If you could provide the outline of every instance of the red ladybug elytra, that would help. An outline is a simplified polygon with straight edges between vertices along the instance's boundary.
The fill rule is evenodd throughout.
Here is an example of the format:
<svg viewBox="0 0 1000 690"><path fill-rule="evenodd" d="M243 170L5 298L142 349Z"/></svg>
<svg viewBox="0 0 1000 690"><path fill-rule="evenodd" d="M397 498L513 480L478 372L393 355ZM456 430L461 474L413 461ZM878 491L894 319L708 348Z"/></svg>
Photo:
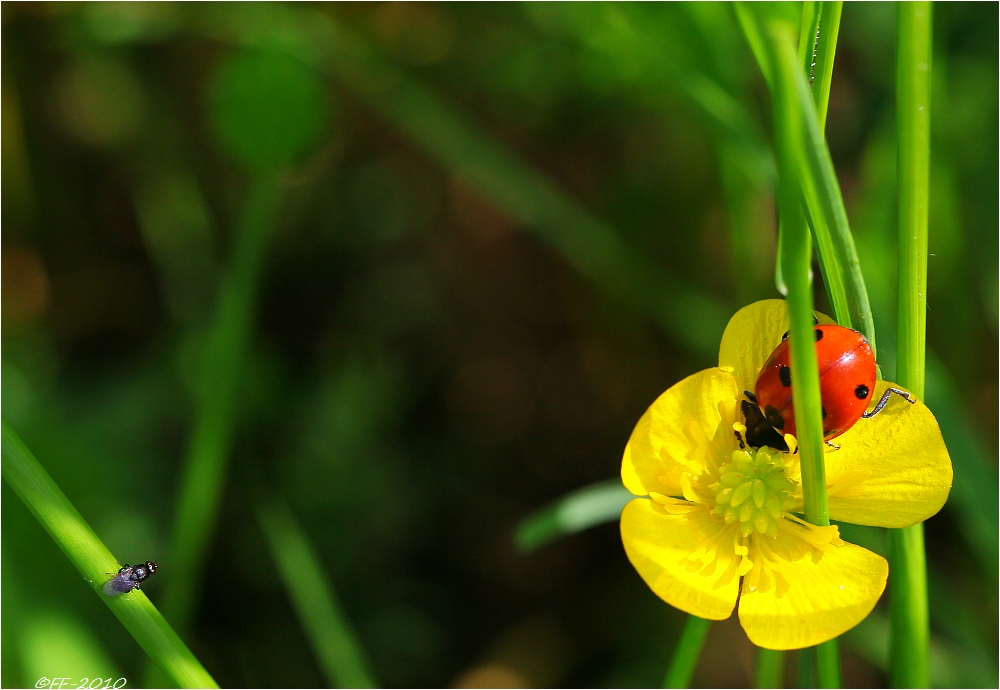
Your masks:
<svg viewBox="0 0 1000 690"><path fill-rule="evenodd" d="M876 367L874 353L864 337L856 331L842 326L822 324L814 327L820 378L824 439L828 441L844 433L860 419L872 417L883 409L891 394L898 394L909 402L914 402L905 391L889 387L872 412L865 412L873 396L876 379ZM742 408L747 421L747 440L751 446L768 445L787 451L782 435L787 434L797 435L793 408L788 333L772 353L758 376L753 394L746 394L754 404L743 403Z"/></svg>

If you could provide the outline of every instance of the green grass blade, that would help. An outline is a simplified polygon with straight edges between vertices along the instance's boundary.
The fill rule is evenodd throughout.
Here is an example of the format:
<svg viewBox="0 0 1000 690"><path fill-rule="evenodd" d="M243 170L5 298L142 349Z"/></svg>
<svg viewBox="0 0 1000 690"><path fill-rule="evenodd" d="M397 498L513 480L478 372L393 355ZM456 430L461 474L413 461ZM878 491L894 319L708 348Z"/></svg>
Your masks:
<svg viewBox="0 0 1000 690"><path fill-rule="evenodd" d="M279 194L275 177L261 176L252 186L236 237L236 244L229 271L223 279L214 323L205 343L199 374L196 421L182 476L172 539L172 561L174 568L167 582L163 608L166 616L182 631L188 626L195 606L205 552L212 535L225 480L236 415L239 389L254 312L266 241L274 223Z"/></svg>
<svg viewBox="0 0 1000 690"><path fill-rule="evenodd" d="M983 688L998 686L995 646L992 650L979 649L971 645L961 645L950 642L933 634L930 640L929 664L931 688ZM852 651L876 668L884 672L889 672L890 622L888 617L876 610L857 626L849 631L841 638Z"/></svg>
<svg viewBox="0 0 1000 690"><path fill-rule="evenodd" d="M689 687L703 646L712 621L691 615L688 619L682 632L663 683L663 688L685 688Z"/></svg>
<svg viewBox="0 0 1000 690"><path fill-rule="evenodd" d="M2 423L2 471L5 479L66 555L94 591L118 618L151 659L171 679L181 688L219 687L142 591L134 591L125 595L109 597L102 593L102 586L119 567L118 562L4 419Z"/></svg>
<svg viewBox="0 0 1000 690"><path fill-rule="evenodd" d="M816 647L817 673L820 688L841 688L839 645L838 639L835 638Z"/></svg>
<svg viewBox="0 0 1000 690"><path fill-rule="evenodd" d="M792 351L793 375L793 394L796 401L796 417L802 466L804 499L807 519L814 524L830 524L826 505L821 412L817 358L811 331L813 326L812 305L812 287L810 277L811 239L803 212L800 190L800 154L804 119L797 92L806 79L799 69L794 48L794 23L770 18L765 36L774 73L775 90L772 97L779 168L779 209L785 227L783 269L788 286L788 303L791 322L789 340Z"/></svg>
<svg viewBox="0 0 1000 690"><path fill-rule="evenodd" d="M320 558L286 504L279 499L259 499L255 506L256 514L274 561L300 621L328 681L337 686L348 688L372 688L376 687L371 673L363 657L362 650L341 609L332 583L323 568Z"/></svg>
<svg viewBox="0 0 1000 690"><path fill-rule="evenodd" d="M735 2L734 7L739 24L755 58L766 82L770 88L773 82L770 55L765 45L761 27L757 17L752 7L752 3L744 2Z"/></svg>
<svg viewBox="0 0 1000 690"><path fill-rule="evenodd" d="M788 288L793 394L796 401L796 416L802 472L802 483L806 520L817 525L829 525L829 518L826 489L818 364L812 333L811 236L806 223L801 194L802 149L804 122L809 109L814 109L811 99L807 99L807 105L804 109L800 95L807 86L795 49L796 28L795 17L783 17L776 12L760 23L766 27L764 38L773 72L772 108L775 121L775 135L779 173L779 210L785 230L783 241L782 272ZM817 669L820 687L839 687L839 667L836 644L835 640L819 645Z"/></svg>
<svg viewBox="0 0 1000 690"><path fill-rule="evenodd" d="M898 5L897 88L897 175L899 210L897 381L920 398L924 397L925 371L927 260L930 150L930 118L932 31L932 9L929 1ZM926 562L922 523L908 528L890 531L890 609L892 626L890 660L890 679L893 687L929 687L929 631Z"/></svg>
<svg viewBox="0 0 1000 690"><path fill-rule="evenodd" d="M839 3L818 2L803 4L803 20L800 30L798 61L805 74L813 73L816 77L811 88L805 79L796 81L794 92L802 110L804 143L795 147L801 176L802 191L807 210L806 218L815 235L819 260L826 288L838 322L845 326L858 328L875 348L874 325L869 300L840 189L823 132L842 7ZM747 38L757 57L762 71L773 70L773 57L758 52L764 48L754 48L755 43L765 40L760 36L760 21L739 4L737 10ZM780 293L787 294L787 282L783 274L783 266L780 260L776 268L775 281ZM779 257L784 253L784 222L779 227Z"/></svg>
<svg viewBox="0 0 1000 690"><path fill-rule="evenodd" d="M843 5L841 1L825 1L817 3L820 7L819 36L815 58L812 88L820 129L824 131L827 117L831 84Z"/></svg>
<svg viewBox="0 0 1000 690"><path fill-rule="evenodd" d="M755 688L783 688L785 651L757 648L755 675Z"/></svg>
<svg viewBox="0 0 1000 690"><path fill-rule="evenodd" d="M516 548L523 553L531 552L560 537L578 532L593 526L618 519L624 506L635 497L622 485L618 478L593 484L570 493L524 519L515 530L514 540Z"/></svg>
<svg viewBox="0 0 1000 690"><path fill-rule="evenodd" d="M838 322L859 330L875 348L874 324L869 300L840 188L811 93L803 77L795 85L795 96L803 115L802 122L803 142L797 147L803 195L817 237L817 247L822 257L824 276Z"/></svg>

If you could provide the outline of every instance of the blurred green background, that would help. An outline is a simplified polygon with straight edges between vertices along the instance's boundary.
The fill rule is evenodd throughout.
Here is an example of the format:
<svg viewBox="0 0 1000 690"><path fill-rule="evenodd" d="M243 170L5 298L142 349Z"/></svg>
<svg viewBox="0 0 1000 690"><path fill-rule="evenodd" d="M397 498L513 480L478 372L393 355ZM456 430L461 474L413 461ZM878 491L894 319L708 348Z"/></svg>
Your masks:
<svg viewBox="0 0 1000 690"><path fill-rule="evenodd" d="M196 599L184 638L222 687L308 687L328 684L253 511L255 496L281 494L319 557L378 684L386 686L658 686L685 617L653 596L626 561L615 520L521 554L512 540L518 522L571 490L617 476L624 443L641 412L671 383L714 363L725 320L749 300L772 297L775 232L768 94L728 4L340 4L4 3L2 9L2 413L120 561L160 563L144 590L157 605L172 584L171 535L196 418L227 460L204 563L189 579ZM997 684L998 6L994 3L942 3L935 6L931 175L928 403L939 419L955 463L955 488L945 509L927 523L934 684L943 687ZM888 3L845 4L826 129L875 310L881 370L892 379L895 320L895 7ZM2 559L3 687L30 686L41 676L127 677L131 688L144 682L144 654L4 483ZM713 626L694 681L702 687L750 685L755 652L735 620ZM886 648L884 603L842 643L845 685L883 686ZM885 553L883 530L844 527L844 537Z"/></svg>

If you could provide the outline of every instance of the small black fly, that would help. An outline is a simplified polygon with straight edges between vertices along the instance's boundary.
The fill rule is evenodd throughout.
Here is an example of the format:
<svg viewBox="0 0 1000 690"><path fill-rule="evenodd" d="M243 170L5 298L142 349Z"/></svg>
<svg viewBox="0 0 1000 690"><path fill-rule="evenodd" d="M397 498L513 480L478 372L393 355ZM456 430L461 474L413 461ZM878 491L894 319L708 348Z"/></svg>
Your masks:
<svg viewBox="0 0 1000 690"><path fill-rule="evenodd" d="M157 563L147 562L143 564L131 565L126 564L121 568L113 579L104 584L103 593L108 596L115 596L132 591L134 589L140 589L140 584L156 571Z"/></svg>

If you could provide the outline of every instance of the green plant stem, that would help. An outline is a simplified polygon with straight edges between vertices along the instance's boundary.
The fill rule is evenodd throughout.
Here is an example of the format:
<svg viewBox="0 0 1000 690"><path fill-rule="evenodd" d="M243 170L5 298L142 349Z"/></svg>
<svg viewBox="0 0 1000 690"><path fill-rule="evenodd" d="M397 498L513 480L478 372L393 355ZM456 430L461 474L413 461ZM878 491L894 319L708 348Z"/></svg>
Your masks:
<svg viewBox="0 0 1000 690"><path fill-rule="evenodd" d="M181 688L217 688L217 684L141 590L114 597L103 595L102 588L111 573L116 573L120 565L5 420L2 424L2 472L4 478L81 574L91 588L111 610L157 666Z"/></svg>
<svg viewBox="0 0 1000 690"><path fill-rule="evenodd" d="M817 687L816 676L816 647L810 647L808 648L800 649L798 655L798 676L800 688L812 688Z"/></svg>
<svg viewBox="0 0 1000 690"><path fill-rule="evenodd" d="M372 688L376 687L357 640L340 607L332 582L324 570L319 556L284 501L277 498L269 499L259 498L255 505L256 514L274 561L297 614L328 681L337 686L347 688Z"/></svg>
<svg viewBox="0 0 1000 690"><path fill-rule="evenodd" d="M755 688L779 688L783 687L785 653L783 651L758 648L757 653L755 675Z"/></svg>
<svg viewBox="0 0 1000 690"><path fill-rule="evenodd" d="M929 2L915 2L898 5L897 105L899 229L897 381L920 398L924 397L930 141L930 113L932 46L932 8ZM929 687L929 631L925 556L922 523L908 528L890 531L890 613L891 617L890 682L895 687Z"/></svg>
<svg viewBox="0 0 1000 690"><path fill-rule="evenodd" d="M816 646L817 672L820 688L839 688L841 684L840 677L839 639L835 638Z"/></svg>
<svg viewBox="0 0 1000 690"><path fill-rule="evenodd" d="M663 683L663 688L685 688L689 686L710 626L710 620L690 615L685 624Z"/></svg>
<svg viewBox="0 0 1000 690"><path fill-rule="evenodd" d="M810 278L811 238L806 222L801 195L801 155L804 121L814 107L810 98L805 105L800 97L807 83L795 51L795 23L771 16L766 25L765 42L768 47L773 83L772 97L779 175L779 211L785 231L781 254L782 271L788 290L787 298L790 320L789 338L792 372L793 395L796 402L796 417L806 519L814 525L829 525L829 516L826 489L820 392L817 357L813 337L812 287ZM839 687L839 667L836 644L835 640L819 645L817 669L820 687Z"/></svg>
<svg viewBox="0 0 1000 690"><path fill-rule="evenodd" d="M197 416L182 476L173 533L171 559L173 570L167 583L163 607L166 616L182 631L188 627L200 587L200 574L206 550L212 536L226 475L236 415L239 385L243 375L258 286L266 242L274 223L279 194L277 178L263 174L253 182L234 240L235 244L229 271L222 279L215 321L205 343L197 375Z"/></svg>
<svg viewBox="0 0 1000 690"><path fill-rule="evenodd" d="M802 115L796 92L796 82L804 83L805 76L800 73L794 48L793 25L778 21L771 21L766 39L770 52L775 88L772 96L779 170L779 209L785 232L781 262L788 290L787 300L790 318L789 342L791 351L792 380L801 463L806 520L817 525L829 525L823 457L823 439L817 356L812 335L813 321L812 288L810 275L811 255L811 236L805 221L801 199L797 151L801 145Z"/></svg>

